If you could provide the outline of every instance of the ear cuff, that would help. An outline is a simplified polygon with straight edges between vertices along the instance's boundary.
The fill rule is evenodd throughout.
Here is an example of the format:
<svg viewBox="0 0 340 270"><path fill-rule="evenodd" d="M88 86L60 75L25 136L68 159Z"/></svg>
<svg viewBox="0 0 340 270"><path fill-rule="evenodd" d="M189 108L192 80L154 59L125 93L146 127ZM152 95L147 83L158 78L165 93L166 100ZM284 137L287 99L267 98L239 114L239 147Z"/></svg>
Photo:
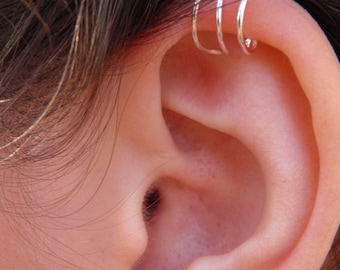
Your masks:
<svg viewBox="0 0 340 270"><path fill-rule="evenodd" d="M223 38L222 23L222 14L223 0L216 0L216 33L218 42L220 49L208 49L203 46L200 42L198 37L197 24L198 12L201 0L195 0L193 8L192 19L192 37L195 44L197 48L204 52L211 54L218 55L228 55L229 52L226 46ZM257 40L252 39L243 37L243 25L244 15L247 3L247 0L240 0L240 3L237 14L236 27L236 32L238 41L244 53L248 55L257 47Z"/></svg>

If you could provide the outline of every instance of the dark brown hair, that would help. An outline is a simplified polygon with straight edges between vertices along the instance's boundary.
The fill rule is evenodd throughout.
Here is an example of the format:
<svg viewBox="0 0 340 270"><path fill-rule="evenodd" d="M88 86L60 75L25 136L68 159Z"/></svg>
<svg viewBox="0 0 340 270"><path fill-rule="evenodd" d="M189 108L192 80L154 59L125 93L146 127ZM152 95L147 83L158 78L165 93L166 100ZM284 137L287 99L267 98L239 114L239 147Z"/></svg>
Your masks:
<svg viewBox="0 0 340 270"><path fill-rule="evenodd" d="M147 1L127 0L60 0L56 1L40 0L2 0L0 6L0 159L21 161L47 158L63 151L78 131L84 126L84 122L90 120L91 111L99 101L97 87L109 58L111 75L115 75L119 84L119 74L123 72L125 52L131 47L146 41L151 37L183 18L190 18L192 1L188 0L177 1L151 0ZM297 0L318 22L327 35L336 53L340 58L339 1L335 0ZM64 129L52 132L42 138L39 130L43 129L45 133L54 128L55 123L68 124ZM111 93L113 102L119 90L117 86Z"/></svg>
<svg viewBox="0 0 340 270"><path fill-rule="evenodd" d="M86 121L91 121L91 112L102 102L98 98L98 85L110 58L110 73L117 78L117 87L111 91L112 103L119 92L119 77L124 69L124 59L129 48L143 42L147 42L148 38L174 24L180 19L190 17L191 13L192 0L147 0L1 0L0 5L0 152L1 164L8 166L23 162L46 159L64 152ZM340 60L340 2L336 0L297 0L317 21L326 34ZM340 240L338 235L323 269L339 269L340 263L338 259ZM63 128L55 128L61 122Z"/></svg>
<svg viewBox="0 0 340 270"><path fill-rule="evenodd" d="M3 0L0 4L0 146L0 159L21 161L46 158L52 154L60 153L68 144L74 135L89 118L90 112L97 100L97 85L100 81L107 59L110 59L110 72L118 77L124 64L125 51L131 46L138 43L175 20L170 15L170 6L179 12L186 6L173 4L172 1L128 1L124 0L106 1L93 0L57 1L37 0L33 1L21 0ZM69 125L59 132L54 131L44 138L44 144L50 147L35 147L41 145L40 131L42 128L46 134L57 122ZM118 87L112 91L118 93ZM66 121L73 118L78 121ZM116 93L112 93L113 101Z"/></svg>

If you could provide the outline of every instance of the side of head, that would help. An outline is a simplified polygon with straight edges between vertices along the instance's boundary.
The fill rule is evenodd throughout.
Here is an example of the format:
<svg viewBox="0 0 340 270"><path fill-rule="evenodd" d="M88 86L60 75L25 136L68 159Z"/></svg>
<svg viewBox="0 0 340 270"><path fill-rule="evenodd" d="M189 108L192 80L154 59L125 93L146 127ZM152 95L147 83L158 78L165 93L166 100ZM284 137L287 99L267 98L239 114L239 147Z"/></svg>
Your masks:
<svg viewBox="0 0 340 270"><path fill-rule="evenodd" d="M152 1L147 5L142 1L79 1L55 4L43 0L32 3L24 1L15 4L10 1L0 4L2 35L0 77L1 140L0 212L1 268L12 269L29 266L40 269L320 269L330 249L339 225L340 220L340 166L340 73L338 55L339 17L331 15L337 4L328 10L324 1L279 1L249 0L244 19L244 36L258 40L258 48L249 56L244 54L237 41L235 26L238 2L224 3L222 20L224 40L229 52L228 56L210 55L197 49L191 38L193 1ZM197 25L200 42L209 48L216 48L215 2L201 3ZM330 17L317 23L310 14L318 17L323 12ZM323 269L333 269L331 259Z"/></svg>

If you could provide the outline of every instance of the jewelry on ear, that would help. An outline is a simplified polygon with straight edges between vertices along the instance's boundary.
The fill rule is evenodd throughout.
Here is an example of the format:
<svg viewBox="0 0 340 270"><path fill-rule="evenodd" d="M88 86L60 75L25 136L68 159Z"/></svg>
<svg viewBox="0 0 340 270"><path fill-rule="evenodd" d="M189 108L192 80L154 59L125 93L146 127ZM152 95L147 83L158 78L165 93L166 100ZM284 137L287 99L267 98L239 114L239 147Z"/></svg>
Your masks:
<svg viewBox="0 0 340 270"><path fill-rule="evenodd" d="M228 55L229 53L228 49L227 49L223 38L222 23L222 12L223 0L216 0L216 30L217 38L220 48L221 49L208 49L203 46L200 42L198 36L197 24L198 12L201 0L195 0L193 8L192 19L192 34L193 40L197 48L202 51L210 54L219 55ZM243 24L244 16L247 0L240 0L240 3L237 15L236 28L237 37L240 45L244 53L248 55L257 47L257 40L252 39L243 37Z"/></svg>
<svg viewBox="0 0 340 270"><path fill-rule="evenodd" d="M222 25L222 12L223 0L217 0L216 3L216 32L218 41L220 48L220 50L216 49L208 49L203 46L200 42L198 38L197 29L197 21L199 6L201 1L199 0L195 0L194 7L193 6L192 28L192 34L193 40L197 48L206 53L218 55L229 54L229 51L228 51L224 42L223 36Z"/></svg>
<svg viewBox="0 0 340 270"><path fill-rule="evenodd" d="M244 53L248 55L257 47L257 40L252 39L243 37L243 23L245 10L247 2L247 0L241 0L240 3L237 15L236 28L236 30L238 41Z"/></svg>

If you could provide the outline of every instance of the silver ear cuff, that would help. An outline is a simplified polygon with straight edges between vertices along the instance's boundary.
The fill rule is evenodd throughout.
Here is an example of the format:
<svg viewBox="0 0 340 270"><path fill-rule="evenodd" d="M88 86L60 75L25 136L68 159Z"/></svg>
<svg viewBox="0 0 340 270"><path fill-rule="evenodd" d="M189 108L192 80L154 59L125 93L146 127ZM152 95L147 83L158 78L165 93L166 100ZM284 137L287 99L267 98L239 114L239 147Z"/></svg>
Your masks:
<svg viewBox="0 0 340 270"><path fill-rule="evenodd" d="M224 41L223 37L222 24L222 10L223 0L217 0L216 3L216 29L217 37L220 48L220 50L216 49L208 49L203 46L200 42L198 38L197 29L197 20L199 7L201 0L195 0L195 3L193 9L192 30L192 34L193 40L197 48L206 53L218 55L229 54L229 52L226 47Z"/></svg>
<svg viewBox="0 0 340 270"><path fill-rule="evenodd" d="M243 25L244 15L247 3L247 0L241 0L240 3L237 15L236 28L236 30L238 41L244 53L249 55L257 46L257 40L252 39L243 37Z"/></svg>
<svg viewBox="0 0 340 270"><path fill-rule="evenodd" d="M211 54L218 55L228 55L229 53L224 41L222 27L222 14L223 0L216 0L216 30L217 38L220 49L208 49L203 46L200 42L198 36L197 24L198 12L201 0L195 0L193 9L192 18L192 34L193 40L197 48L204 52ZM252 39L243 37L243 23L245 10L246 8L247 0L240 0L240 3L237 14L236 29L236 33L238 41L244 53L248 55L257 47L257 40Z"/></svg>

